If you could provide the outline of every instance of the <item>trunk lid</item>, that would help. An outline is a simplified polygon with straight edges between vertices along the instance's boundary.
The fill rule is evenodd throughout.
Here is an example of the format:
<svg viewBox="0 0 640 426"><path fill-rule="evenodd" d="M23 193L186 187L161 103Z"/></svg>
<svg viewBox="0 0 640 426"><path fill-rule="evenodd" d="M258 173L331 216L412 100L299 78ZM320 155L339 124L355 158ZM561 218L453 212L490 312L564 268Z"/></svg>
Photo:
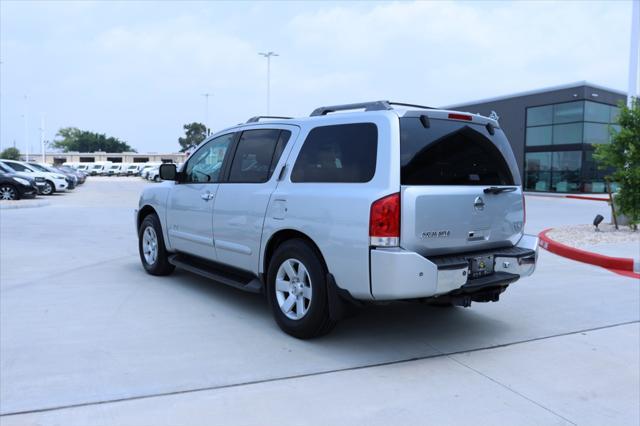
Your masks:
<svg viewBox="0 0 640 426"><path fill-rule="evenodd" d="M417 252L425 256L467 252L515 245L523 233L524 223L524 210L519 172L509 144L502 130L489 123L429 118L422 116L400 118L401 146L401 247Z"/></svg>

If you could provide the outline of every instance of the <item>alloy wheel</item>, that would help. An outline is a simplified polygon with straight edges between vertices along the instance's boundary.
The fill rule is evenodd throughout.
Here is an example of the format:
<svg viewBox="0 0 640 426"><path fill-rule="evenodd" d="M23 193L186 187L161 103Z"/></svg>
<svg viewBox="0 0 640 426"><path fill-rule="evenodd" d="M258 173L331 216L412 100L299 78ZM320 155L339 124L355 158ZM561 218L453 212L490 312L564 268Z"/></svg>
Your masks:
<svg viewBox="0 0 640 426"><path fill-rule="evenodd" d="M156 262L158 255L158 240L157 235L155 229L151 226L147 226L144 231L143 236L143 252L145 260L147 264L152 265Z"/></svg>
<svg viewBox="0 0 640 426"><path fill-rule="evenodd" d="M16 200L17 198L17 193L15 189L13 187L9 186L2 186L0 189L0 199L5 200Z"/></svg>
<svg viewBox="0 0 640 426"><path fill-rule="evenodd" d="M276 276L275 288L277 301L280 309L289 319L295 320L299 320L304 317L307 313L311 304L312 294L312 283L307 269L301 261L291 258L284 261L278 269Z"/></svg>

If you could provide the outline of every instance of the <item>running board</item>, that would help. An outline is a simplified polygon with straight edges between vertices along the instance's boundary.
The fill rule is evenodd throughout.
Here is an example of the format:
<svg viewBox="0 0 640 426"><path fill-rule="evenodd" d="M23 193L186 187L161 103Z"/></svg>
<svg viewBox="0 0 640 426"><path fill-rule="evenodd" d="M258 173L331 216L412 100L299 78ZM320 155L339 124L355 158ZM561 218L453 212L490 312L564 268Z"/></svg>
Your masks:
<svg viewBox="0 0 640 426"><path fill-rule="evenodd" d="M171 264L188 271L202 276L218 283L224 284L245 291L253 293L261 293L263 289L263 283L258 278L247 273L232 271L227 268L224 268L212 262L196 257L183 254L176 254L169 256L168 260Z"/></svg>

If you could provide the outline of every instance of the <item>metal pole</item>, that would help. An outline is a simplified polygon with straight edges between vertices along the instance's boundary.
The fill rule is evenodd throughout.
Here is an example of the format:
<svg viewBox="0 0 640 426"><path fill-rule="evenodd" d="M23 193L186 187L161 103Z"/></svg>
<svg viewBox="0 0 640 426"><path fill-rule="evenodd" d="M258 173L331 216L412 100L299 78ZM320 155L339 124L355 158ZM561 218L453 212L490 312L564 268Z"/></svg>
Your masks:
<svg viewBox="0 0 640 426"><path fill-rule="evenodd" d="M26 152L25 150L26 157L26 161L29 161L29 150L28 129L28 99L27 95L24 95L25 104L24 123L24 133L25 141Z"/></svg>
<svg viewBox="0 0 640 426"><path fill-rule="evenodd" d="M639 40L640 36L639 32L640 20L640 0L632 0L632 11L631 34L630 45L629 68L628 94L627 101L628 106L632 107L632 99L638 97L638 66L639 44Z"/></svg>
<svg viewBox="0 0 640 426"><path fill-rule="evenodd" d="M205 97L205 124L207 136L209 134L209 130L210 128L208 120L209 120L208 110L209 96L211 96L211 94L209 93L203 93L205 94L201 95Z"/></svg>
<svg viewBox="0 0 640 426"><path fill-rule="evenodd" d="M270 115L270 61L271 57L275 56L279 56L278 54L272 51L270 51L266 53L260 52L259 54L267 59L267 102L266 115Z"/></svg>
<svg viewBox="0 0 640 426"><path fill-rule="evenodd" d="M45 145L44 141L45 121L44 116L41 116L40 137L41 148L42 164L46 163Z"/></svg>

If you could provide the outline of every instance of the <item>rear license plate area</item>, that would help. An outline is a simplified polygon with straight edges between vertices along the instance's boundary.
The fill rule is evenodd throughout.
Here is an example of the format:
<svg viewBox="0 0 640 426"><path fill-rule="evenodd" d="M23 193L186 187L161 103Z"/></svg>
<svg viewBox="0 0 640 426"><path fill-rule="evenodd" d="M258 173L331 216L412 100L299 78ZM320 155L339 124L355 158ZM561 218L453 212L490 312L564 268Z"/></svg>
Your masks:
<svg viewBox="0 0 640 426"><path fill-rule="evenodd" d="M481 277L492 274L494 271L494 255L484 255L482 256L477 256L469 258L469 277L472 279Z"/></svg>

